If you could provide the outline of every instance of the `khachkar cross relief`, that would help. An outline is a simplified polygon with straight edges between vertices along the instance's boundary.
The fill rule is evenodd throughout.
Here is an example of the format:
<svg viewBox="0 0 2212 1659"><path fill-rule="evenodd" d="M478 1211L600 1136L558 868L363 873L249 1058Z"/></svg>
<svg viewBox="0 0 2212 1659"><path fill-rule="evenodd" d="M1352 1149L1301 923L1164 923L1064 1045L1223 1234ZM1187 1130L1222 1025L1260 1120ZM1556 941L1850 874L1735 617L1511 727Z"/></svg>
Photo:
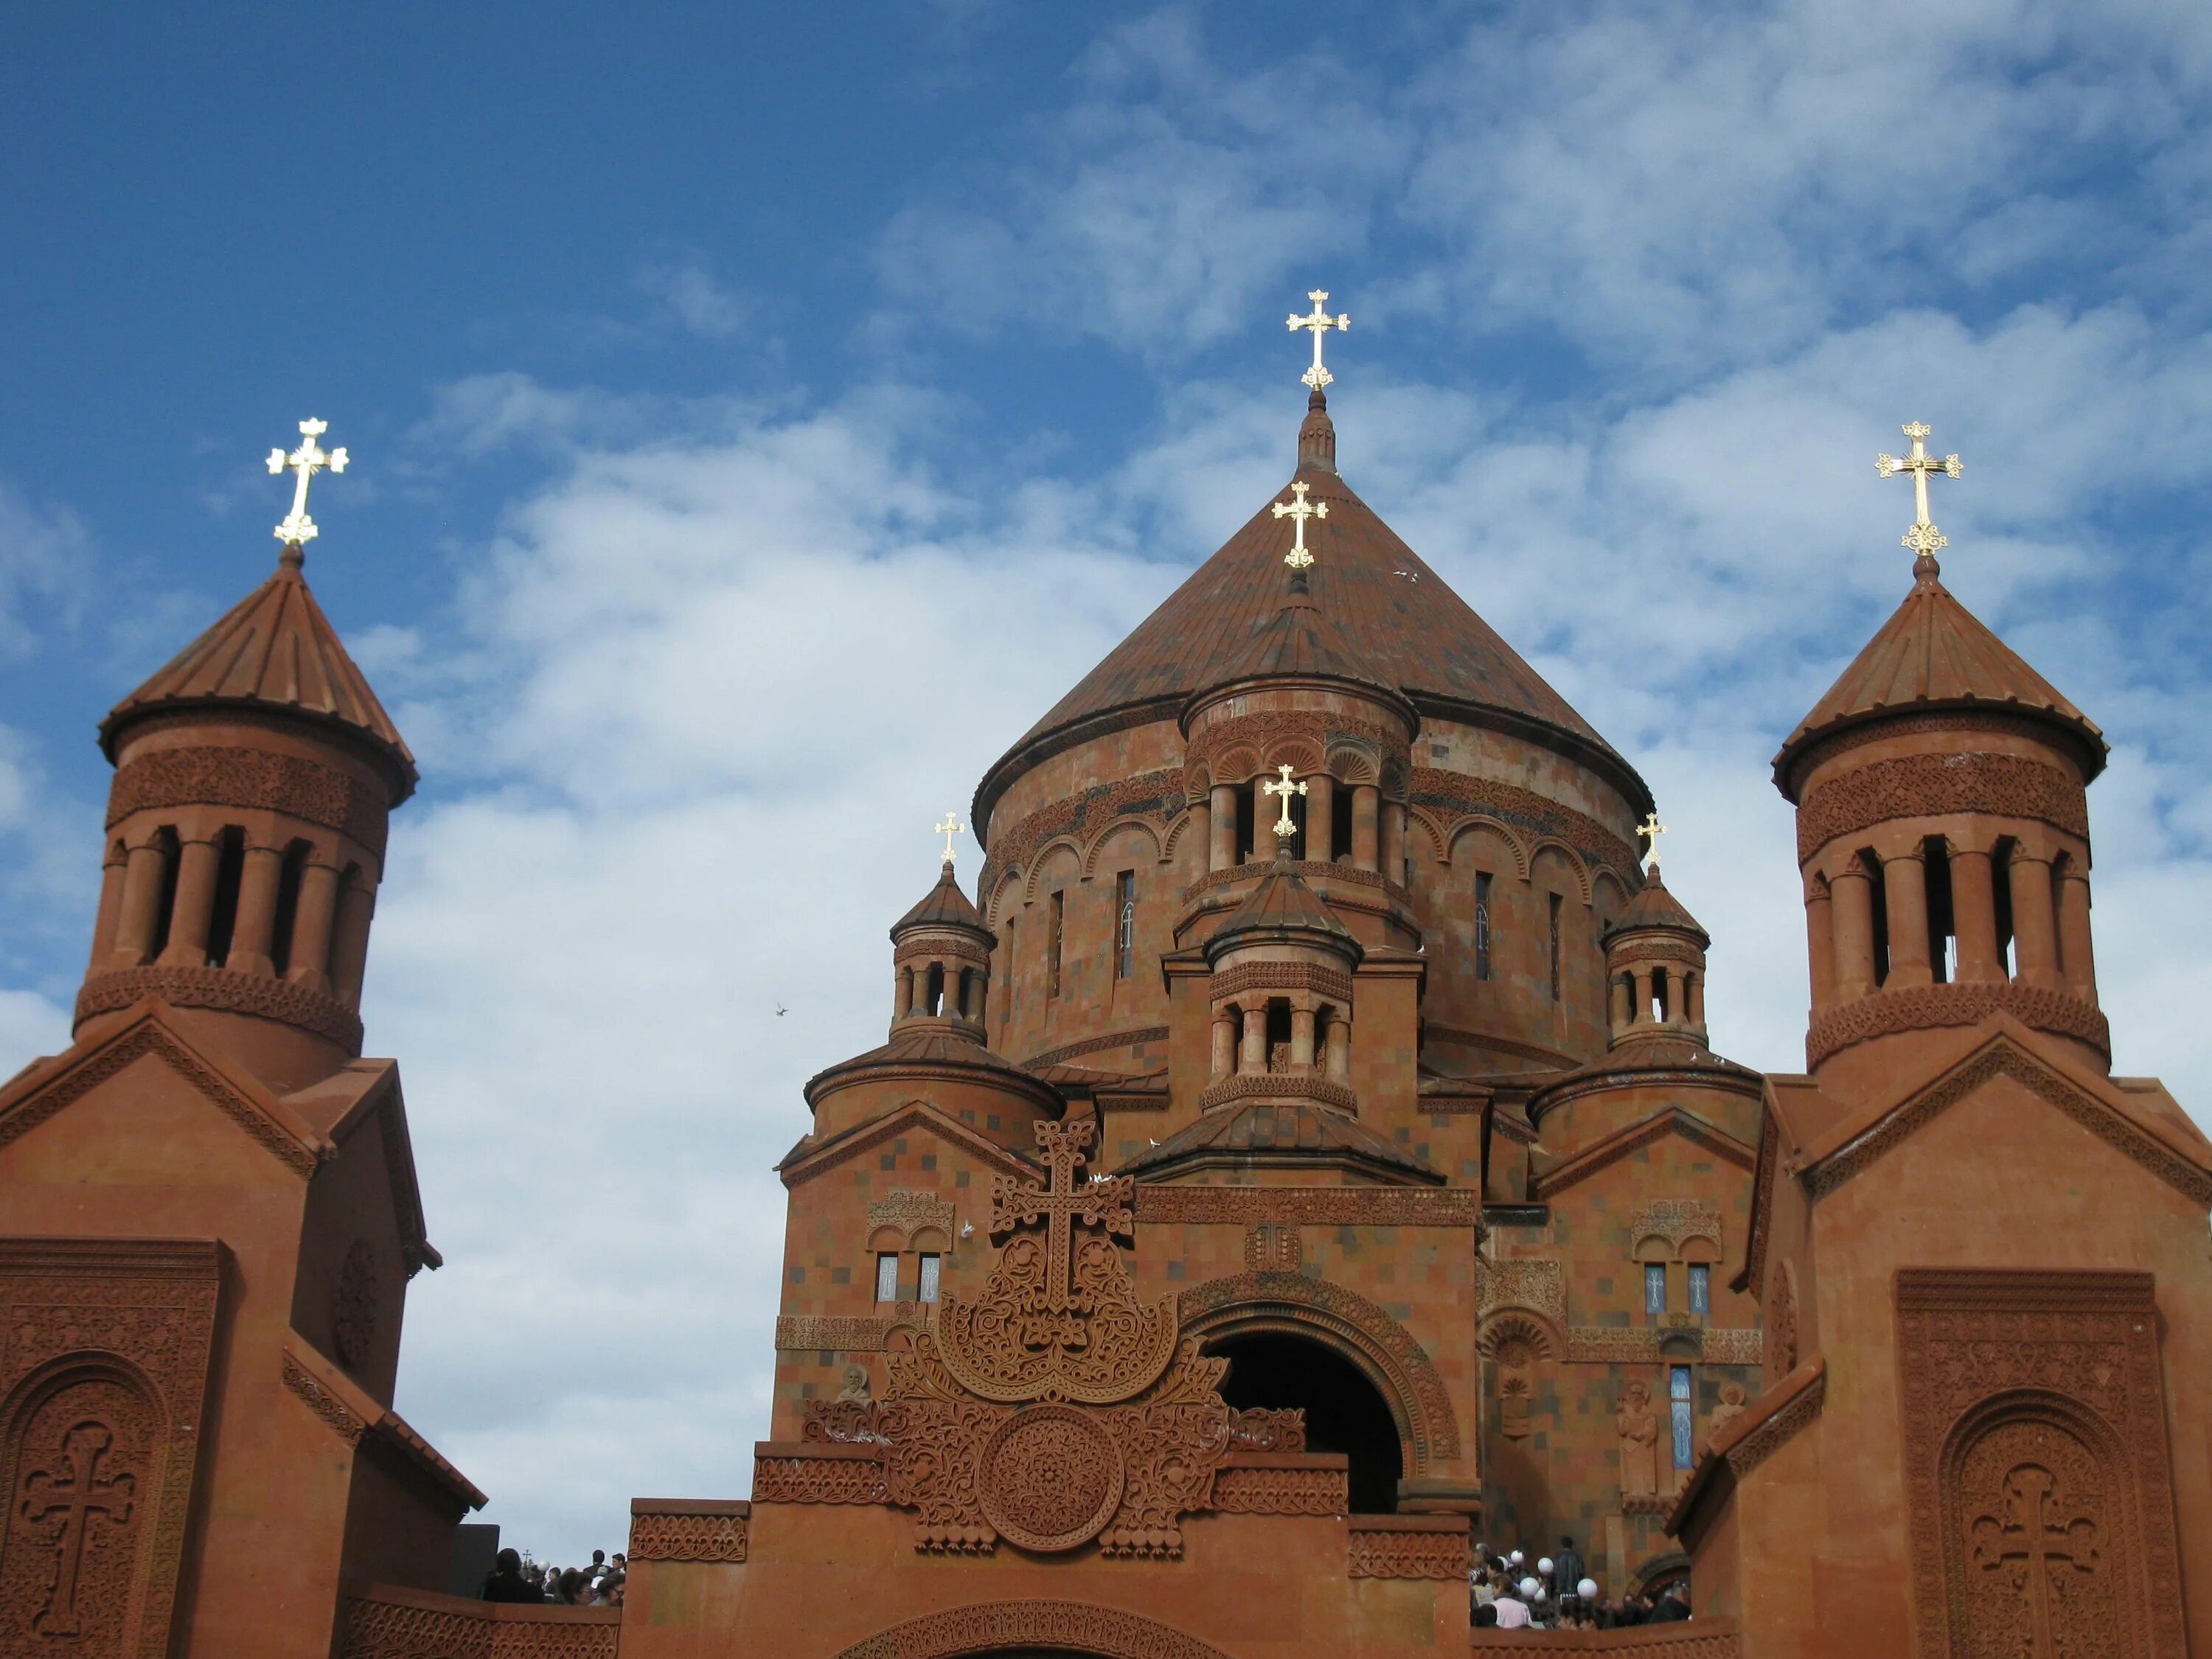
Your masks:
<svg viewBox="0 0 2212 1659"><path fill-rule="evenodd" d="M1956 479L1963 475L1963 462L1958 453L1940 458L1927 453L1923 441L1933 431L1927 423L1914 422L1900 428L1912 444L1909 454L1901 458L1882 453L1875 459L1878 476L1886 478L1904 471L1912 474L1916 495L1916 521L1902 538L1902 545L1932 563L1936 551L1948 545L1948 540L1930 520L1928 482L1932 473Z"/></svg>
<svg viewBox="0 0 2212 1659"><path fill-rule="evenodd" d="M1979 1515L1969 1526L1971 1571L1992 1577L2009 1588L2027 1613L2028 1646L2021 1659L2062 1659L2078 1650L2070 1639L2079 1627L2109 1629L2103 1608L2088 1604L2103 1565L2098 1522L2078 1506L2064 1501L2053 1471L2033 1463L2023 1463L2008 1472L1995 1513Z"/></svg>
<svg viewBox="0 0 2212 1659"><path fill-rule="evenodd" d="M982 1398L1008 1402L1039 1400L1104 1403L1128 1398L1157 1380L1174 1354L1178 1323L1172 1300L1146 1308L1136 1300L1114 1241L1134 1237L1133 1178L1079 1179L1095 1126L1081 1120L1069 1123L1038 1122L1035 1133L1047 1167L1046 1184L997 1177L993 1187L991 1236L1009 1239L983 1292L972 1306L948 1295L940 1311L937 1342L946 1369L965 1387Z"/></svg>
<svg viewBox="0 0 2212 1659"><path fill-rule="evenodd" d="M34 1468L25 1476L18 1512L22 1520L47 1536L53 1552L52 1579L46 1601L32 1620L31 1629L38 1636L56 1639L76 1638L84 1632L78 1596L88 1557L111 1547L128 1526L135 1507L136 1477L112 1468L113 1431L104 1422L91 1419L74 1424L65 1433L53 1468Z"/></svg>

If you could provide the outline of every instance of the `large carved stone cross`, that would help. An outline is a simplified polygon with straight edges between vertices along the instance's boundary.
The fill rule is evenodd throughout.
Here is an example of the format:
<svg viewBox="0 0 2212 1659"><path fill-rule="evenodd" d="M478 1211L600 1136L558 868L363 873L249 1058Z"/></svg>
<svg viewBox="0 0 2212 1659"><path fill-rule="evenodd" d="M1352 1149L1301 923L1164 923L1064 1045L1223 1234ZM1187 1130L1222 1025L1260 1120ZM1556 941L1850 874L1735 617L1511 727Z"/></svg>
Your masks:
<svg viewBox="0 0 2212 1659"><path fill-rule="evenodd" d="M2015 1468L2005 1480L2003 1516L1982 1516L1972 1523L1974 1565L1984 1571L2001 1572L2016 1565L2025 1568L2024 1592L2028 1601L2033 1632L2032 1659L2060 1659L2053 1632L2051 1601L2053 1569L2093 1574L2100 1565L2096 1522L2082 1516L2064 1522L2052 1519L2057 1501L2056 1477L2048 1470L2032 1463Z"/></svg>
<svg viewBox="0 0 2212 1659"><path fill-rule="evenodd" d="M67 1470L33 1470L25 1480L21 1514L34 1526L60 1516L63 1525L55 1543L57 1559L54 1583L46 1605L33 1620L33 1627L42 1637L74 1637L82 1632L77 1607L77 1589L91 1525L96 1520L111 1528L125 1526L132 1514L135 1477L128 1473L103 1476L100 1468L113 1443L113 1433L105 1423L89 1419L72 1426L64 1437L61 1458Z"/></svg>
<svg viewBox="0 0 2212 1659"><path fill-rule="evenodd" d="M999 1177L994 1183L991 1233L994 1238L1043 1219L1047 1224L1045 1308L1054 1314L1069 1311L1082 1300L1071 1287L1074 1224L1101 1226L1109 1237L1133 1237L1133 1176L1076 1182L1095 1132L1089 1121L1060 1123L1045 1121L1036 1124L1036 1134L1048 1167L1048 1183L1044 1188Z"/></svg>

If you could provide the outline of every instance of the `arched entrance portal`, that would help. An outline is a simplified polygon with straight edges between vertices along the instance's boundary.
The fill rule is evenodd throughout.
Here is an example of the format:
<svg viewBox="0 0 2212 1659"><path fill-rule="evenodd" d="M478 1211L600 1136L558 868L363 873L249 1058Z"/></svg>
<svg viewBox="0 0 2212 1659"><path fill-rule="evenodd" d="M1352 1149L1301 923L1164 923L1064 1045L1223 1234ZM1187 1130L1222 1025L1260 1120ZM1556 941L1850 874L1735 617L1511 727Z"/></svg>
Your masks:
<svg viewBox="0 0 2212 1659"><path fill-rule="evenodd" d="M1068 1601L1020 1601L972 1604L918 1616L843 1650L837 1659L963 1659L986 1655L999 1659L1229 1659L1219 1649L1152 1620L1117 1608Z"/></svg>
<svg viewBox="0 0 2212 1659"><path fill-rule="evenodd" d="M1391 1412L1366 1375L1336 1350L1310 1339L1273 1330L1222 1335L1206 1343L1204 1352L1231 1361L1220 1393L1231 1407L1303 1408L1309 1450L1342 1453L1349 1459L1349 1502L1354 1513L1395 1513L1398 1480L1404 1465L1403 1451Z"/></svg>

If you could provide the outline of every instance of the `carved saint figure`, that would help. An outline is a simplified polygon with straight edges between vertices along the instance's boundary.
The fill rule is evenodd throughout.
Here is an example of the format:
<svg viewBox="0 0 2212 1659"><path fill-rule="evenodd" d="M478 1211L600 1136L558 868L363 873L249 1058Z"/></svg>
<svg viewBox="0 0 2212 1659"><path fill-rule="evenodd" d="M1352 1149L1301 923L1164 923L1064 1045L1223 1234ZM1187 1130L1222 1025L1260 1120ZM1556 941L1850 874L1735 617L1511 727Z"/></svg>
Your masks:
<svg viewBox="0 0 2212 1659"><path fill-rule="evenodd" d="M1620 1485L1623 1497L1651 1496L1657 1491L1658 1419L1650 1404L1650 1389L1642 1381L1632 1379L1623 1385L1616 1413L1616 1427L1619 1437Z"/></svg>
<svg viewBox="0 0 2212 1659"><path fill-rule="evenodd" d="M1718 1402L1713 1408L1709 1418L1706 1444L1710 1445L1728 1425L1741 1415L1747 1408L1747 1391L1741 1383L1728 1382L1721 1386Z"/></svg>
<svg viewBox="0 0 2212 1659"><path fill-rule="evenodd" d="M843 1387L837 1399L843 1402L870 1402L872 1399L868 1371L865 1366L857 1363L846 1364L842 1373Z"/></svg>

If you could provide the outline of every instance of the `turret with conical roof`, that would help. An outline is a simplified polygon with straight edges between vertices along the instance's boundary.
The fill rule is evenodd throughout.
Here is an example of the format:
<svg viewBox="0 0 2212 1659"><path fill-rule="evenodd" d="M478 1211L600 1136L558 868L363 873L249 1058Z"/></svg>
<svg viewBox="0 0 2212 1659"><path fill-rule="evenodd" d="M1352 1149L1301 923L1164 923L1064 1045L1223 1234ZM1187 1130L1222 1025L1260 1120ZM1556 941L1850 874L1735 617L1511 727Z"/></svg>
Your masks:
<svg viewBox="0 0 2212 1659"><path fill-rule="evenodd" d="M105 874L89 967L76 1006L79 1035L156 995L211 1030L275 1086L298 1087L361 1052L360 995L390 811L411 793L418 775L409 749L308 588L301 544L288 542L271 575L108 714L99 738L116 769L108 806Z"/></svg>
<svg viewBox="0 0 2212 1659"><path fill-rule="evenodd" d="M1999 1010L2072 1043L2097 1066L2109 1064L2109 1030L2098 1005L2089 918L2087 785L2103 769L2107 748L2098 727L1975 617L1943 586L1933 550L1921 550L1907 597L1784 744L1773 763L1776 785L1796 807L1812 989L1808 1065L1872 1077L1886 1044L1914 1031L1977 1024Z"/></svg>

